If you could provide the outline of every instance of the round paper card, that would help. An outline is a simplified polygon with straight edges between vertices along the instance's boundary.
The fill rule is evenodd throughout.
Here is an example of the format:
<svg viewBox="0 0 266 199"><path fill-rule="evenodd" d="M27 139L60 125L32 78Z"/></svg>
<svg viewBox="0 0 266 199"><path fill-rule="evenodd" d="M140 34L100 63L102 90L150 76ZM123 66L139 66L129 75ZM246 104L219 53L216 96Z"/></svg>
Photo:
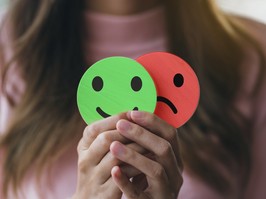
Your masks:
<svg viewBox="0 0 266 199"><path fill-rule="evenodd" d="M81 79L78 87L77 96L77 101L79 110L85 122L89 124L95 121L108 117L108 116L131 110L140 110L150 112L154 112L156 105L156 99L157 95L154 83L150 75L141 64L132 59L124 57L110 57L101 60L92 65L84 74Z"/></svg>
<svg viewBox="0 0 266 199"><path fill-rule="evenodd" d="M150 53L137 58L138 62L143 65L152 77L155 83L157 90L157 105L155 110L155 114L162 118L170 124L176 127L179 127L189 120L195 111L197 107L199 99L200 93L200 89L198 79L196 75L192 69L185 61L178 57L172 54L163 52L153 52L155 53Z"/></svg>

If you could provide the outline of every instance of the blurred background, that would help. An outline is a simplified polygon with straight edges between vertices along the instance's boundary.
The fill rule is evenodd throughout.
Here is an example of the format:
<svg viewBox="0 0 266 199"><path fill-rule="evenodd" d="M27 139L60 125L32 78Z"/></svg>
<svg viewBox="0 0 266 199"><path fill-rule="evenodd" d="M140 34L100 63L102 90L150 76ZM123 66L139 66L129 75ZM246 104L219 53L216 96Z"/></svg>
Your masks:
<svg viewBox="0 0 266 199"><path fill-rule="evenodd" d="M221 8L228 12L236 13L237 14L246 16L257 20L262 22L266 23L266 0L217 0L217 1ZM5 5L7 1L8 0L0 0L0 8L3 8Z"/></svg>
<svg viewBox="0 0 266 199"><path fill-rule="evenodd" d="M266 0L217 0L218 4L219 2L220 7L226 11L235 13L241 15L249 17L265 23L266 23Z"/></svg>
<svg viewBox="0 0 266 199"><path fill-rule="evenodd" d="M6 0L0 0L0 5L2 8L5 4Z"/></svg>

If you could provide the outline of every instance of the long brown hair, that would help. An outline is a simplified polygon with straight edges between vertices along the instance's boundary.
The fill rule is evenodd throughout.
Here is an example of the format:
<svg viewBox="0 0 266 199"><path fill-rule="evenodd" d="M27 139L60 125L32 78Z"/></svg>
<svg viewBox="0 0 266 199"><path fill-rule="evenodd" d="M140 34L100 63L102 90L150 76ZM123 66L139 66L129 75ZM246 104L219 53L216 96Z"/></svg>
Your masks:
<svg viewBox="0 0 266 199"><path fill-rule="evenodd" d="M6 18L6 22L10 27L11 36L14 55L12 61L16 63L27 86L21 101L15 108L12 120L5 135L1 140L1 147L5 148L4 181L4 190L6 195L8 186L12 185L15 191L17 190L23 178L28 170L34 165L39 174L48 162L52 162L68 147L76 140L80 137L80 118L76 106L76 91L77 85L85 67L83 59L83 49L81 44L82 32L82 16L83 2L80 0L58 0L54 1L28 0L21 0L19 1L10 1L9 9ZM3 72L3 84L5 85L7 71L6 67Z"/></svg>
<svg viewBox="0 0 266 199"><path fill-rule="evenodd" d="M14 110L14 116L5 135L1 140L1 147L4 147L6 152L4 170L4 190L6 194L9 185L17 190L24 176L33 163L40 174L45 165L52 163L46 160L56 159L69 145L73 144L73 137L78 139L79 134L73 134L80 120L76 109L75 96L77 85L84 68L84 61L82 44L82 14L83 4L82 0L49 0L45 1L37 0L20 0L11 2L6 18L12 32L12 46L14 50L14 56L11 63L16 62L28 87L21 101ZM250 162L249 145L249 128L242 128L244 124L249 124L246 120L234 107L232 102L240 86L240 73L245 47L240 41L248 40L254 43L249 36L227 16L218 10L213 0L166 0L167 14L169 25L169 36L171 40L171 51L180 56L191 64L199 77L201 84L201 98L198 110L189 123L179 130L180 140L182 147L183 160L188 168L212 186L221 192L229 189L228 178L220 172L219 167L221 165L230 171L235 171L235 168L243 167L243 175L248 172ZM210 139L214 135L219 140L218 144ZM1 79L6 80L6 71ZM11 64L6 64L5 72Z"/></svg>
<svg viewBox="0 0 266 199"><path fill-rule="evenodd" d="M238 190L242 190L248 180L251 163L251 153L250 155L252 125L250 119L237 109L235 102L236 97L243 88L243 80L241 76L245 69L243 67L245 56L247 56L247 49L252 49L258 56L260 65L254 67L259 67L259 73L257 80L249 97L255 97L260 87L265 76L265 59L262 50L257 41L248 34L244 26L235 17L224 13L219 9L214 0L196 1L181 0L177 1L168 1L168 14L169 30L171 41L171 50L189 62L196 72L201 86L201 96L198 108L191 120L179 130L179 134L183 159L185 166L195 175L202 179L215 189L225 194L231 194L236 185Z"/></svg>

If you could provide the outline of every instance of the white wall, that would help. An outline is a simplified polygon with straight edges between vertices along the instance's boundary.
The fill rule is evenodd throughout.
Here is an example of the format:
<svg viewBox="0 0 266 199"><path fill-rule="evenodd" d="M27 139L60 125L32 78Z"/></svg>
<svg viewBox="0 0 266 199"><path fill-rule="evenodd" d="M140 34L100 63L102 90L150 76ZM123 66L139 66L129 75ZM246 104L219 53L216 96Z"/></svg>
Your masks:
<svg viewBox="0 0 266 199"><path fill-rule="evenodd" d="M6 0L0 0L0 7L2 7L6 4Z"/></svg>
<svg viewBox="0 0 266 199"><path fill-rule="evenodd" d="M220 4L221 8L227 11L235 13L241 15L247 16L262 22L266 23L266 0L218 0L216 1Z"/></svg>

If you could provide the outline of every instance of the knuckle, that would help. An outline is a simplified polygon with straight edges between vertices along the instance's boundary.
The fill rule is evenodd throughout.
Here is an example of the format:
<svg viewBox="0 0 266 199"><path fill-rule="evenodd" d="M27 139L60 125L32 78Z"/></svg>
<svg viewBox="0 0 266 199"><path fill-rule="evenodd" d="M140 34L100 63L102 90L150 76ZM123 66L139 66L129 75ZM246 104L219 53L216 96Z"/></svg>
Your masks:
<svg viewBox="0 0 266 199"><path fill-rule="evenodd" d="M119 113L117 116L116 114L117 120L121 120L122 119L127 118L126 113L127 112L121 112L123 113Z"/></svg>
<svg viewBox="0 0 266 199"><path fill-rule="evenodd" d="M170 143L166 141L162 143L160 148L159 155L162 156L168 156L172 151L172 147Z"/></svg>
<svg viewBox="0 0 266 199"><path fill-rule="evenodd" d="M152 172L152 176L156 179L162 179L165 175L165 171L163 167L159 164L157 162L156 166L153 167L151 171Z"/></svg>
<svg viewBox="0 0 266 199"><path fill-rule="evenodd" d="M147 114L146 121L147 123L151 124L156 123L157 117L153 114Z"/></svg>
<svg viewBox="0 0 266 199"><path fill-rule="evenodd" d="M137 152L137 153L144 154L148 151L147 150L141 146L135 143L131 143L127 145L128 148Z"/></svg>
<svg viewBox="0 0 266 199"><path fill-rule="evenodd" d="M128 159L130 159L134 162L135 161L137 157L136 152L135 152L132 150L126 150L125 154L125 158Z"/></svg>
<svg viewBox="0 0 266 199"><path fill-rule="evenodd" d="M81 173L86 173L88 168L88 166L87 162L85 158L79 158L78 161L78 165L77 163L78 169L78 171Z"/></svg>
<svg viewBox="0 0 266 199"><path fill-rule="evenodd" d="M142 125L147 125L152 124L156 122L156 118L155 114L150 113L146 112L142 112L143 116L142 114L142 117L136 119L140 122L141 122Z"/></svg>
<svg viewBox="0 0 266 199"><path fill-rule="evenodd" d="M120 160L118 159L110 153L109 154L109 161L111 165L118 165L120 162Z"/></svg>
<svg viewBox="0 0 266 199"><path fill-rule="evenodd" d="M105 132L101 133L100 135L98 135L97 139L99 139L102 145L102 146L106 147L110 147L109 146L113 140L112 138L112 134L109 132Z"/></svg>
<svg viewBox="0 0 266 199"><path fill-rule="evenodd" d="M87 126L84 131L83 136L83 137L87 138L91 137L89 138L96 138L98 136L99 132L99 128L96 124L92 124L88 126Z"/></svg>
<svg viewBox="0 0 266 199"><path fill-rule="evenodd" d="M76 149L79 156L81 154L85 151L88 150L89 146L89 144L86 139L82 137L79 142Z"/></svg>
<svg viewBox="0 0 266 199"><path fill-rule="evenodd" d="M136 137L141 137L143 134L144 133L143 128L139 127L134 127L132 131L132 134Z"/></svg>
<svg viewBox="0 0 266 199"><path fill-rule="evenodd" d="M83 146L82 148L83 143L83 139L82 137L77 146L77 151L78 153L82 150Z"/></svg>
<svg viewBox="0 0 266 199"><path fill-rule="evenodd" d="M166 138L168 141L173 140L175 139L177 135L177 131L176 128L175 128L171 126L169 126L169 129L166 135L167 137Z"/></svg>

